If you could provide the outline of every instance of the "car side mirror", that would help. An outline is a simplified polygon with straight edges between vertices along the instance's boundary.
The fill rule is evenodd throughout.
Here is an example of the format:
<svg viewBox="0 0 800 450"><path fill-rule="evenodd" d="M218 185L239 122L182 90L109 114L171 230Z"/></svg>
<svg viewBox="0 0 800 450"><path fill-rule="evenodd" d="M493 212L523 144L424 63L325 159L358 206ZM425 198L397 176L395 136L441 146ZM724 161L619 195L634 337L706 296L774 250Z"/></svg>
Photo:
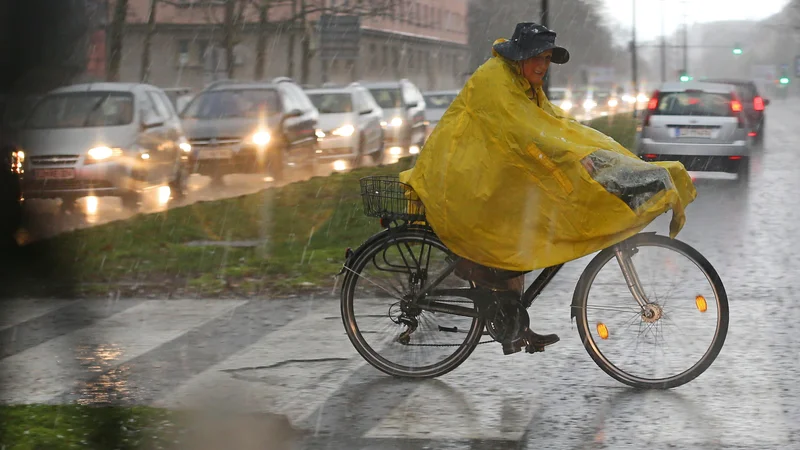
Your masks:
<svg viewBox="0 0 800 450"><path fill-rule="evenodd" d="M373 112L373 109L365 109L367 110L362 110L360 113L360 115L364 115L369 114Z"/></svg>
<svg viewBox="0 0 800 450"><path fill-rule="evenodd" d="M301 110L297 109L292 109L285 114L284 118L290 118L299 117L303 114Z"/></svg>
<svg viewBox="0 0 800 450"><path fill-rule="evenodd" d="M144 114L142 117L141 124L142 130L147 130L152 128L159 127L164 125L164 120L151 114Z"/></svg>

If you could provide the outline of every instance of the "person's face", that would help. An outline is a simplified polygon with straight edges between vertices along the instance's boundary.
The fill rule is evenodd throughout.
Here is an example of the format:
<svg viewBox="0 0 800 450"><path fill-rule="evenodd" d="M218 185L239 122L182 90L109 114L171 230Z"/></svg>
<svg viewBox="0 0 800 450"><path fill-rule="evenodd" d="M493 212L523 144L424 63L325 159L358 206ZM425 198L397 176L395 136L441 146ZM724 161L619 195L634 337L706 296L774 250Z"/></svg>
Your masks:
<svg viewBox="0 0 800 450"><path fill-rule="evenodd" d="M530 58L522 61L522 71L523 75L532 85L539 86L543 84L543 81L551 62L552 54L552 50L548 50Z"/></svg>

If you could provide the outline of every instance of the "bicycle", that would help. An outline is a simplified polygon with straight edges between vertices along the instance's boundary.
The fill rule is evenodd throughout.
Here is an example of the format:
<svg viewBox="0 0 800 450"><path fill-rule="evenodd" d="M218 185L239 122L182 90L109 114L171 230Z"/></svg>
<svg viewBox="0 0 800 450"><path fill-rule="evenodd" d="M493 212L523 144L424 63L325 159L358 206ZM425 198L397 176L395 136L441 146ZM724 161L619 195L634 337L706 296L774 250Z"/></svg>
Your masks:
<svg viewBox="0 0 800 450"><path fill-rule="evenodd" d="M360 179L365 216L379 218L383 229L369 238L356 249L347 248L340 275L345 274L341 289L341 311L344 327L351 342L360 355L375 368L392 376L412 378L431 378L446 374L467 360L478 345L500 341L519 326L518 315L504 313L492 291L451 275L460 258L445 246L425 220L424 205L407 194L414 191L395 177L375 176ZM722 281L709 261L686 243L650 232L643 232L598 252L583 271L574 289L570 317L575 320L584 348L599 367L617 381L636 388L649 389L669 389L688 383L708 369L720 352L725 341L729 321L728 300ZM640 341L628 359L612 358L611 353L625 343L622 332L636 325L644 344L657 344L664 339L664 331L683 318L689 319L678 336L685 339L688 331L696 329L707 335L703 339L682 342L679 355L662 349L646 354L639 350ZM651 248L664 253L669 259L646 289L637 269L645 251ZM544 268L523 293L519 308L529 308L565 264ZM393 359L416 349L446 349L442 359L399 363ZM660 369L640 370L650 358L665 357L671 369L686 351L700 349L699 357L684 358L677 370ZM390 338L376 348L367 339L381 332L366 330L366 322L374 318L391 329ZM589 301L593 290L601 290L600 298L614 300L627 297L629 304L621 306L596 306ZM612 259L616 259L619 271L612 271L612 278L623 277L619 293L613 291L603 269ZM384 307L357 320L355 306L373 306L391 297L388 314ZM664 296L655 291L671 274L680 282ZM428 336L436 338L455 337L454 343L419 343ZM708 284L698 290L686 289L693 276ZM668 308L673 293L679 297L678 307L689 306L686 311ZM677 257L685 258L689 263L684 269L678 264ZM399 281L401 285L380 286L386 280ZM371 265L378 269L374 277L365 272ZM366 293L363 303L355 298ZM441 269L435 271L433 263L440 263ZM493 340L480 341L485 334Z"/></svg>

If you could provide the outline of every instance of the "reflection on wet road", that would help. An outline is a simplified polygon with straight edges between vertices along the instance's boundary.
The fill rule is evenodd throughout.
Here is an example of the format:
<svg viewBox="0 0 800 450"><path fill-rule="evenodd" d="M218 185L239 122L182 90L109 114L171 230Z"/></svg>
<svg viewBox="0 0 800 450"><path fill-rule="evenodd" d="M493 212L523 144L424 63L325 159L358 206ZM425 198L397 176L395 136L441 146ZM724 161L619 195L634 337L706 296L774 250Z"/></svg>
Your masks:
<svg viewBox="0 0 800 450"><path fill-rule="evenodd" d="M679 237L702 252L719 271L730 300L730 327L724 349L710 369L691 383L668 392L637 392L617 383L598 368L588 356L569 317L572 290L589 257L568 264L531 308L533 329L560 334L562 341L541 353L504 356L498 344L481 345L462 366L435 381L395 380L376 371L359 357L343 331L338 298L305 298L239 301L223 300L92 300L69 302L16 300L6 304L0 336L4 349L0 370L5 385L14 387L3 394L3 402L64 402L101 403L110 397L129 403L169 406L228 406L280 413L309 433L299 448L318 449L428 448L445 449L620 449L787 449L800 447L800 362L798 358L800 312L796 293L800 291L797 196L800 191L800 153L797 149L800 106L776 102L770 106L767 145L753 165L754 174L748 186L722 177L698 177L698 198L687 210L687 225ZM650 229L667 233L669 213L653 223ZM206 187L199 187L194 198L212 194Z"/></svg>
<svg viewBox="0 0 800 450"><path fill-rule="evenodd" d="M123 207L119 198L87 196L79 199L72 208L65 208L61 200L29 199L25 209L36 229L29 230L28 239L38 239L73 230L125 219L132 217L135 213ZM261 175L239 174L226 175L222 184L214 184L209 177L202 176L195 174L190 177L187 196L181 200L172 199L169 186L155 187L144 192L139 212L144 214L159 212L170 208L183 206L202 201L210 201L250 194L266 189L276 187L306 179L299 175L293 175L287 172L288 178L282 182L275 182L272 178ZM351 167L347 162L337 161L320 162L316 176L326 176L336 171L348 171ZM387 149L384 160L387 165L398 161L399 156L391 154ZM373 165L371 158L364 158L364 165Z"/></svg>

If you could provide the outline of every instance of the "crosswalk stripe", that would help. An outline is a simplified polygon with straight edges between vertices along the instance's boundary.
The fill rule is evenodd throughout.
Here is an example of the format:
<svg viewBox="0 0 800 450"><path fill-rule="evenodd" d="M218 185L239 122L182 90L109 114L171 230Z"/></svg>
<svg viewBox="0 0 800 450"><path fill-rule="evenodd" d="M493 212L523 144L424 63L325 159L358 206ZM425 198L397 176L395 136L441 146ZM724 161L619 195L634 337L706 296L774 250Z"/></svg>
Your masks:
<svg viewBox="0 0 800 450"><path fill-rule="evenodd" d="M44 402L65 391L76 387L81 390L80 380L141 355L242 303L198 300L151 300L102 320L92 325L51 340L0 361L0 381L5 389L0 396L3 403L27 403ZM117 379L106 381L124 383L124 374L118 374Z"/></svg>
<svg viewBox="0 0 800 450"><path fill-rule="evenodd" d="M153 404L157 406L175 407L198 406L223 402L248 409L284 414L295 424L306 420L350 375L358 366L364 364L359 355L353 349L345 333L339 313L338 301L326 299L318 302L309 302L309 309L306 314L300 316L246 348L189 380L183 385Z"/></svg>
<svg viewBox="0 0 800 450"><path fill-rule="evenodd" d="M2 308L2 314L0 314L0 331L4 330L35 318L73 303L77 302L77 300L37 299L12 299L10 300L3 300L0 304Z"/></svg>

